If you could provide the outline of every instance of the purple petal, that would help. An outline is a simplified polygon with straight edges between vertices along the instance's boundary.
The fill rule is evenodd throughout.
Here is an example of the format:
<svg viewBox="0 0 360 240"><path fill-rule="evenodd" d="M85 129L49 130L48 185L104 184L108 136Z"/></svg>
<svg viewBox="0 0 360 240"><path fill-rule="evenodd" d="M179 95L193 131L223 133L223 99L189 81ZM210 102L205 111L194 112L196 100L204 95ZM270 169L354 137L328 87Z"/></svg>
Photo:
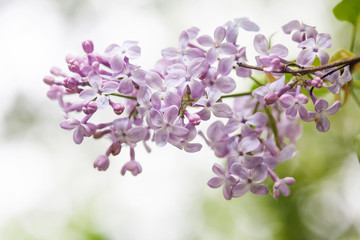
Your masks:
<svg viewBox="0 0 360 240"><path fill-rule="evenodd" d="M299 110L298 108L299 112L300 118L305 121L305 119L307 119L309 114L308 110L302 105L299 105Z"/></svg>
<svg viewBox="0 0 360 240"><path fill-rule="evenodd" d="M103 93L106 94L114 93L119 87L119 84L115 82L110 81L108 82L107 82L103 85L102 90ZM132 81L130 80L128 80L130 83L132 86Z"/></svg>
<svg viewBox="0 0 360 240"><path fill-rule="evenodd" d="M190 152L191 153L200 151L202 149L202 145L198 143L189 143L184 146L184 149L186 152Z"/></svg>
<svg viewBox="0 0 360 240"><path fill-rule="evenodd" d="M207 130L207 134L208 138L212 141L219 141L224 135L224 125L222 122L218 121L217 121L212 124L211 124Z"/></svg>
<svg viewBox="0 0 360 240"><path fill-rule="evenodd" d="M206 35L204 35L200 36L198 39L197 37L197 42L201 45L206 47L210 47L214 45L214 41L213 40L210 36Z"/></svg>
<svg viewBox="0 0 360 240"><path fill-rule="evenodd" d="M257 34L254 39L254 44L255 50L259 53L263 55L267 55L268 47L268 42L265 36L261 34Z"/></svg>
<svg viewBox="0 0 360 240"><path fill-rule="evenodd" d="M182 31L180 35L178 40L179 46L182 49L184 49L187 45L189 42L189 35L186 31Z"/></svg>
<svg viewBox="0 0 360 240"><path fill-rule="evenodd" d="M219 61L218 66L218 70L219 74L226 76L227 75L230 73L234 65L234 60L231 58L223 58Z"/></svg>
<svg viewBox="0 0 360 240"><path fill-rule="evenodd" d="M134 86L131 79L129 78L124 78L124 80L123 78L118 86L118 89L120 93L129 94L132 92L133 92Z"/></svg>
<svg viewBox="0 0 360 240"><path fill-rule="evenodd" d="M107 108L107 107L109 104L109 100L106 96L102 95L99 95L96 100L96 102L95 100L97 106L99 109L103 109Z"/></svg>
<svg viewBox="0 0 360 240"><path fill-rule="evenodd" d="M222 53L229 55L235 55L237 52L237 48L231 43L225 43L221 44L220 48L219 48Z"/></svg>
<svg viewBox="0 0 360 240"><path fill-rule="evenodd" d="M196 113L200 116L200 119L206 121L210 119L211 115L211 111L209 109L205 108L204 108L200 111Z"/></svg>
<svg viewBox="0 0 360 240"><path fill-rule="evenodd" d="M235 185L233 188L232 192L232 196L235 198L241 197L242 196L250 190L251 185L246 183L242 183Z"/></svg>
<svg viewBox="0 0 360 240"><path fill-rule="evenodd" d="M189 132L190 131L186 128L181 126L176 125L172 125L170 130L169 133L176 135L174 136L182 137L186 136Z"/></svg>
<svg viewBox="0 0 360 240"><path fill-rule="evenodd" d="M258 25L248 19L249 18L243 17L245 18L239 18L235 19L235 22L242 28L247 31L252 31L256 32L260 30L259 29Z"/></svg>
<svg viewBox="0 0 360 240"><path fill-rule="evenodd" d="M324 49L331 48L332 44L332 40L330 35L325 33L321 33L316 36L316 42L318 46L320 49Z"/></svg>
<svg viewBox="0 0 360 240"><path fill-rule="evenodd" d="M156 127L162 127L164 124L163 116L159 111L155 109L151 109L149 114L151 123Z"/></svg>
<svg viewBox="0 0 360 240"><path fill-rule="evenodd" d="M289 160L296 155L294 152L294 148L291 146L287 146L283 148L279 154L278 159L279 162L283 162Z"/></svg>
<svg viewBox="0 0 360 240"><path fill-rule="evenodd" d="M316 126L317 130L321 132L327 132L329 130L330 126L330 122L326 116L324 115L319 115L321 116L317 119Z"/></svg>
<svg viewBox="0 0 360 240"><path fill-rule="evenodd" d="M216 28L214 34L214 39L216 43L220 43L225 39L226 33L226 29L224 27L220 26Z"/></svg>
<svg viewBox="0 0 360 240"><path fill-rule="evenodd" d="M317 54L318 58L319 57L321 64L322 65L324 65L328 63L330 57L329 56L327 53L323 51L319 51Z"/></svg>
<svg viewBox="0 0 360 240"><path fill-rule="evenodd" d="M220 165L216 163L215 163L212 168L212 170L215 174L219 176L223 176L223 178L226 174L226 172L224 168Z"/></svg>
<svg viewBox="0 0 360 240"><path fill-rule="evenodd" d="M275 44L277 45L272 46L270 50L270 53L275 55L281 58L283 58L287 56L288 54L288 49L284 46L280 44Z"/></svg>
<svg viewBox="0 0 360 240"><path fill-rule="evenodd" d="M209 64L212 64L217 61L219 54L219 52L217 48L211 48L207 51L206 55L206 59Z"/></svg>
<svg viewBox="0 0 360 240"><path fill-rule="evenodd" d="M178 116L179 110L176 106L170 106L164 113L164 121L167 123L171 124L175 121Z"/></svg>
<svg viewBox="0 0 360 240"><path fill-rule="evenodd" d="M170 48L166 48L161 51L162 56L166 59L169 60L174 60L178 58L180 53L179 50L173 47L168 47Z"/></svg>
<svg viewBox="0 0 360 240"><path fill-rule="evenodd" d="M68 130L74 129L75 128L82 124L81 123L80 121L76 119L70 118L71 119L63 120L60 124L61 128Z"/></svg>
<svg viewBox="0 0 360 240"><path fill-rule="evenodd" d="M282 76L282 77L275 81L270 84L269 88L271 92L275 92L279 90L285 86L285 75Z"/></svg>
<svg viewBox="0 0 360 240"><path fill-rule="evenodd" d="M216 103L212 105L212 110L213 114L217 117L225 118L229 118L232 117L233 113L231 107L224 103Z"/></svg>
<svg viewBox="0 0 360 240"><path fill-rule="evenodd" d="M126 49L126 56L130 59L135 59L140 57L141 53L141 49L140 47L136 45L137 46L132 46Z"/></svg>
<svg viewBox="0 0 360 240"><path fill-rule="evenodd" d="M208 64L206 60L201 58L195 58L189 62L188 69L188 73L193 77L199 77L204 74L205 71L207 71L209 65Z"/></svg>
<svg viewBox="0 0 360 240"><path fill-rule="evenodd" d="M284 33L289 34L294 30L298 29L300 26L300 25L299 21L295 20L292 21L284 25L282 28L284 32Z"/></svg>
<svg viewBox="0 0 360 240"><path fill-rule="evenodd" d="M267 116L264 113L258 112L247 118L247 124L249 124L258 128L265 126L268 120Z"/></svg>
<svg viewBox="0 0 360 240"><path fill-rule="evenodd" d="M267 168L265 166L261 165L261 166L255 168L253 172L252 179L255 183L261 183L265 181L267 177Z"/></svg>
<svg viewBox="0 0 360 240"><path fill-rule="evenodd" d="M304 41L299 44L298 43L298 48L308 48L312 49L316 47L315 39L311 38L308 39Z"/></svg>
<svg viewBox="0 0 360 240"><path fill-rule="evenodd" d="M236 67L236 72L237 76L245 78L250 76L251 74L251 70L247 68L240 67Z"/></svg>
<svg viewBox="0 0 360 240"><path fill-rule="evenodd" d="M308 49L303 49L300 53L297 58L297 63L302 66L304 66L306 67L311 65L315 59L316 55L314 52Z"/></svg>
<svg viewBox="0 0 360 240"><path fill-rule="evenodd" d="M121 72L123 71L125 67L125 63L123 59L123 56L119 55L114 55L114 56L110 58L110 65L111 69L115 72Z"/></svg>
<svg viewBox="0 0 360 240"><path fill-rule="evenodd" d="M200 82L195 80L191 80L191 83L190 81L189 86L191 93L192 98L196 99L200 97L203 93L204 91L204 87Z"/></svg>
<svg viewBox="0 0 360 240"><path fill-rule="evenodd" d="M321 112L328 108L328 102L325 100L321 98L318 98L315 104L315 108L314 106L316 112Z"/></svg>
<svg viewBox="0 0 360 240"><path fill-rule="evenodd" d="M235 163L231 166L230 171L230 172L240 178L245 180L248 179L248 171L244 169L241 163Z"/></svg>
<svg viewBox="0 0 360 240"><path fill-rule="evenodd" d="M233 78L227 76L223 76L219 78L218 78L215 83L214 86L220 90L221 92L226 93L230 93L236 88L236 84Z"/></svg>
<svg viewBox="0 0 360 240"><path fill-rule="evenodd" d="M219 177L214 177L210 179L207 183L208 186L212 188L218 188L224 183L224 179Z"/></svg>
<svg viewBox="0 0 360 240"><path fill-rule="evenodd" d="M101 76L96 73L92 71L91 71L88 76L88 81L90 85L94 88L98 90L101 88L102 84L102 80L103 80Z"/></svg>
<svg viewBox="0 0 360 240"><path fill-rule="evenodd" d="M248 136L250 137L244 137L241 141L240 143L243 150L246 153L250 152L258 148L260 144L260 142L258 138L256 137L252 137Z"/></svg>
<svg viewBox="0 0 360 240"><path fill-rule="evenodd" d="M127 131L127 135L129 139L130 142L135 143L140 141L144 139L147 134L147 132L145 128L141 127L133 127Z"/></svg>
<svg viewBox="0 0 360 240"><path fill-rule="evenodd" d="M255 156L247 155L244 158L244 166L249 169L252 169L257 167L263 162L263 158L259 156Z"/></svg>
<svg viewBox="0 0 360 240"><path fill-rule="evenodd" d="M267 187L263 185L259 185L257 184L255 185L251 185L250 190L253 193L259 195L264 195L268 194L269 191Z"/></svg>
<svg viewBox="0 0 360 240"><path fill-rule="evenodd" d="M82 91L81 92L79 95L80 98L86 100L91 100L98 96L98 93L93 89L86 89Z"/></svg>
<svg viewBox="0 0 360 240"><path fill-rule="evenodd" d="M281 185L280 183L279 189L282 195L286 197L290 195L290 190L288 186L284 183L282 183Z"/></svg>
<svg viewBox="0 0 360 240"><path fill-rule="evenodd" d="M230 200L232 197L232 195L231 190L232 190L230 185L229 184L225 184L223 188L223 195L226 200Z"/></svg>
<svg viewBox="0 0 360 240"><path fill-rule="evenodd" d="M155 72L148 72L145 77L145 80L148 85L153 88L158 90L162 90L163 86L163 80L159 74Z"/></svg>
<svg viewBox="0 0 360 240"><path fill-rule="evenodd" d="M169 134L166 130L167 129L162 128L158 130L154 133L154 138L156 145L161 147L166 145L167 143L168 138Z"/></svg>
<svg viewBox="0 0 360 240"><path fill-rule="evenodd" d="M86 131L84 127L80 126L77 128L76 128L73 134L73 139L76 144L81 144L83 140L85 135L86 135Z"/></svg>
<svg viewBox="0 0 360 240"><path fill-rule="evenodd" d="M340 101L336 101L331 105L333 106L331 106L326 110L326 114L331 115L332 115L338 112L339 108L340 110L341 103Z"/></svg>

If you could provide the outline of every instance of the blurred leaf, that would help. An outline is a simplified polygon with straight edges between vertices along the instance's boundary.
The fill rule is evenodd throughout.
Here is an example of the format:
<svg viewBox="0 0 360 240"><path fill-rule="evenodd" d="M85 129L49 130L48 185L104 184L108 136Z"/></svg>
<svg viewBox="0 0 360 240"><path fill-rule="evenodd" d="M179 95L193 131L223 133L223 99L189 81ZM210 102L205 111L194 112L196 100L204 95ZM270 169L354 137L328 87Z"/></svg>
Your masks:
<svg viewBox="0 0 360 240"><path fill-rule="evenodd" d="M342 49L338 51L330 57L329 62L330 63L334 62L339 61L345 60L356 56L355 54L347 50L343 49Z"/></svg>
<svg viewBox="0 0 360 240"><path fill-rule="evenodd" d="M360 5L359 0L344 0L337 5L336 5L334 9L333 8L333 13L336 18L341 21L347 21L354 25L355 26L359 20L360 16Z"/></svg>

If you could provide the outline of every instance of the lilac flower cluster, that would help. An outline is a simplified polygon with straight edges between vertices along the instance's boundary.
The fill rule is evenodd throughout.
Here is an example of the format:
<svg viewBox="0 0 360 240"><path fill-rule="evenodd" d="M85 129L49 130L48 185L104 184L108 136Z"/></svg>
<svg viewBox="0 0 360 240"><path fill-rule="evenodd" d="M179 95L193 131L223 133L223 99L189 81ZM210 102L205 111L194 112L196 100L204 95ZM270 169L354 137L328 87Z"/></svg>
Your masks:
<svg viewBox="0 0 360 240"><path fill-rule="evenodd" d="M331 36L324 33L318 34L314 27L293 21L283 26L283 30L287 35L293 33L292 37L300 49L296 62L287 60L288 50L283 44L268 45L270 41L262 34L255 34L254 39L254 48L259 55L255 57L257 66L247 65L246 47L238 44L239 31L257 32L260 27L246 18L239 18L216 28L212 36L199 34L199 29L191 27L180 34L178 47L171 47L161 50L162 57L151 70L145 70L133 62L141 56L141 50L136 41L125 41L122 45L112 44L101 54L94 52L93 41L83 41L84 56L67 56L68 73L56 67L51 68L51 76L44 77L44 82L51 87L47 94L50 99L57 100L64 113L65 120L59 124L64 129L73 130L73 141L79 145L85 137L101 138L106 137L111 141L107 150L94 161L94 167L101 171L105 171L109 167L110 155L117 156L125 146L130 149L130 160L122 165L121 174L125 175L129 170L134 176L142 172L141 164L135 159L135 149L141 141L146 149L150 153L149 140L159 146L172 145L187 152L193 153L201 150L202 145L194 141L199 134L214 152L217 157L226 159L226 168L215 162L213 170L216 176L208 180L208 185L213 188L223 187L224 199L238 198L248 192L260 195L269 194L269 183L264 183L268 179L273 181L272 191L274 198L290 195L289 186L296 181L291 177L280 178L274 171L278 164L293 158L296 154L296 141L301 133L301 126L298 122L299 118L307 122L315 121L317 130L324 132L329 131L330 123L326 115L336 114L340 107L340 101L335 101L330 107L327 101L314 95L317 88L328 88L330 93L338 94L345 83L352 79L348 68L326 68L301 74L296 69L303 70L312 64L317 56L323 66L329 62L329 55L323 50L332 46ZM258 87L251 92L234 93L237 85L235 81L244 81L251 78ZM109 122L95 124L93 116L111 108L115 119ZM202 121L214 120L207 130L206 135L198 129ZM255 79L254 75L264 72L270 81L266 85ZM225 100L234 96L234 103L231 107ZM291 80L286 81L285 73L292 75ZM308 111L312 101L314 111Z"/></svg>

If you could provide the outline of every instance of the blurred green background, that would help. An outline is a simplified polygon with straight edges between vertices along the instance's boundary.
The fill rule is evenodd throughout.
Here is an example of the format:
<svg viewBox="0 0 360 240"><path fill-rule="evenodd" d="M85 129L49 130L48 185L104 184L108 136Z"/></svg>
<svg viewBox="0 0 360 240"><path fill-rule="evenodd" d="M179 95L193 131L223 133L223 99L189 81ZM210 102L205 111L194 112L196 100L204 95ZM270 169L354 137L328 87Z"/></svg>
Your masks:
<svg viewBox="0 0 360 240"><path fill-rule="evenodd" d="M214 162L222 163L205 146L201 153L187 154L168 146L162 149L153 148L153 153L147 154L142 149L136 154L143 166L144 172L137 177L119 175L119 170L128 157L127 148L118 158L114 158L107 173L99 172L92 168L92 161L107 148L108 141L85 141L80 147L74 144L70 133L59 128L62 117L57 104L46 99L47 88L41 81L52 65L57 65L66 68L63 59L67 53L81 54L81 40L93 39L98 52L113 42L120 43L125 40L139 40L142 48L142 58L139 63L149 69L160 56L160 49L169 46L176 46L180 31L191 26L198 26L202 33L212 35L213 29L231 19L246 16L258 24L266 36L277 31L273 42L282 41L280 27L291 20L296 19L317 27L318 31L331 33L334 44L329 52L333 53L342 48L349 49L352 29L349 23L337 21L332 14L332 9L340 0L302 1L268 1L264 0L244 1L204 1L142 0L130 1L60 0L4 1L0 2L0 51L3 56L0 61L3 87L0 124L0 190L0 239L90 239L94 240L113 239L252 239L281 240L328 239L345 240L360 239L360 167L356 155L353 142L360 133L360 109L351 98L331 120L331 130L326 133L316 132L314 123L304 123L302 136L298 143L298 154L294 159L278 166L277 172L280 177L293 176L297 182L291 187L292 195L275 200L270 196L256 196L248 194L241 198L228 201L224 200L220 190L209 189L205 184L212 175L211 167ZM243 45L248 45L250 62L254 61L251 55L252 36L244 36ZM360 54L359 39L354 52ZM290 51L297 47L293 45L287 45Z"/></svg>

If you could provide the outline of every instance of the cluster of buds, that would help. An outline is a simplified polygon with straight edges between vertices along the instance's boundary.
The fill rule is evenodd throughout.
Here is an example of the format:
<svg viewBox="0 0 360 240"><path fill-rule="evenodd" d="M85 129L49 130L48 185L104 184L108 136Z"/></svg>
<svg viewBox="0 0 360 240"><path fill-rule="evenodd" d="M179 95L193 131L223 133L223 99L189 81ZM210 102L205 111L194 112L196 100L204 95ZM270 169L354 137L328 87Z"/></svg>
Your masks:
<svg viewBox="0 0 360 240"><path fill-rule="evenodd" d="M225 168L216 162L212 170L217 175L208 181L208 185L213 188L223 187L224 199L238 198L248 192L261 195L269 194L269 185L264 183L268 177L273 181L272 192L274 198L291 194L288 186L295 182L294 178L288 176L281 178L274 172L278 164L293 158L296 154L296 140L300 137L302 129L299 120L316 123L316 129L321 132L329 131L330 125L327 115L335 114L339 110L341 103L337 100L330 107L327 101L315 95L316 89L327 88L331 94L339 94L342 88L351 78L348 64L328 64L329 56L323 49L331 48L332 42L330 34L320 33L313 27L293 21L283 26L284 34L292 34L292 39L298 44L299 52L296 61L286 60L288 49L280 44L270 46L269 41L264 35L254 33L254 48L259 55L255 57L257 66L247 64L246 48L238 43L238 36L240 31L255 32L259 31L259 27L247 18L239 18L216 28L212 36L199 34L199 29L195 27L185 30L180 34L178 47L171 47L161 50L162 57L151 70L145 70L133 63L141 54L141 50L136 41L125 41L122 45L112 44L101 54L94 52L94 45L92 41L83 41L84 56L66 56L70 74L54 66L51 70L52 76L46 76L43 81L51 87L47 94L50 99L57 100L64 113L65 120L60 123L61 128L73 131L73 141L79 145L85 137L101 138L106 137L111 141L108 149L94 161L94 167L103 172L110 166L110 155L117 156L125 146L130 149L130 160L124 164L121 170L122 175L129 171L135 176L143 171L141 165L135 158L135 149L141 141L146 149L150 153L149 140L161 147L169 144L191 153L202 150L202 145L194 141L197 135L201 136L217 157L226 159ZM115 120L97 123L92 120L94 115L100 114L107 109L112 109ZM248 92L236 92L237 83L245 79L252 79L256 88ZM198 129L202 122L212 120L205 134ZM253 76L262 72L267 83ZM310 67L317 57L320 61L320 66ZM226 102L229 98L234 98L233 105Z"/></svg>

